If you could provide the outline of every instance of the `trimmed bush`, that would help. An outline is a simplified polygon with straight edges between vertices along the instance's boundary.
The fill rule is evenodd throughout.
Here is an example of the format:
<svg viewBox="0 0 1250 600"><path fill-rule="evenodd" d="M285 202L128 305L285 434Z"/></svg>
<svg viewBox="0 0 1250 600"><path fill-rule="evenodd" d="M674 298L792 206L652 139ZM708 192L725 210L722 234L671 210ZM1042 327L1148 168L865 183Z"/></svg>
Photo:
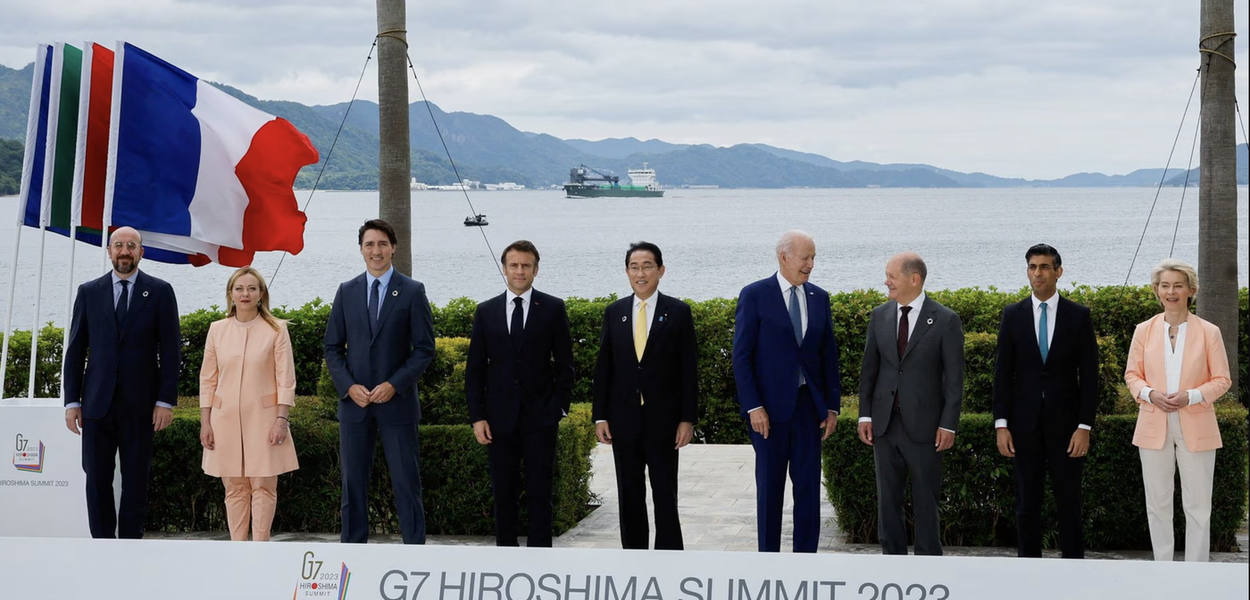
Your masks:
<svg viewBox="0 0 1250 600"><path fill-rule="evenodd" d="M478 444L469 425L421 425L420 430L420 466L428 533L439 535L488 535L494 531L491 492L486 449ZM170 427L157 434L150 492L148 528L159 531L225 531L224 489L219 479L202 474L202 450L199 444L199 409L179 408ZM339 532L341 481L338 424L318 417L318 403L312 398L300 397L291 418L291 435L299 453L300 469L279 477L279 502L274 524L274 532ZM555 532L557 536L575 525L590 511L590 454L596 444L588 405L578 404L560 425L555 478ZM383 534L400 533L389 475L379 442L369 496L371 532Z"/></svg>
<svg viewBox="0 0 1250 600"><path fill-rule="evenodd" d="M1123 365L1135 326L1158 312L1158 305L1149 286L1076 287L1065 294L1073 300L1091 307L1096 334L1100 339L1101 379L1100 393L1102 405L1114 405L1118 398ZM731 363L735 299L690 300L699 344L699 378L701 401L714 404L737 397ZM984 396L985 382L974 380L982 376L992 377L992 363L981 360L989 339L972 334L996 334L1003 307L1029 295L1027 287L1011 292L989 289L931 290L930 295L959 313L969 340L968 374L973 406ZM885 295L875 290L835 293L830 299L840 362L843 395L857 395L866 329L872 307L886 301ZM274 308L275 315L289 320L297 372L297 394L316 395L324 351L322 339L331 306L317 299L297 309ZM604 309L616 296L592 299L568 298L567 304L573 341L576 375L573 396L575 402L589 401ZM182 316L182 359L179 395L198 395L198 376L208 325L225 315L216 306ZM436 335L440 338L469 337L476 303L468 298L458 298L441 308L433 307ZM40 368L37 378L39 394L55 395L59 390L60 329L49 327L41 335ZM19 331L14 334L5 386L5 395L25 395L23 382L28 372L29 336ZM1249 405L1250 328L1247 289L1239 289L1239 370L1242 402ZM706 424L696 423L696 440L741 439L735 433L726 438L718 432L736 430L736 425ZM434 390L442 384L425 376L421 388ZM720 409L703 412L708 415L734 414Z"/></svg>
<svg viewBox="0 0 1250 600"><path fill-rule="evenodd" d="M1015 546L1014 476L1012 462L998 453L991 414L967 414L962 417L955 447L945 454L943 468L943 494L939 509L942 521L943 544L979 546ZM1131 442L1137 415L1100 415L1093 429L1091 447L1085 466L1082 489L1087 547L1093 550L1150 548L1139 455ZM823 474L828 496L849 543L877 543L877 500L873 451L856 437L856 414L844 414L834 435L823 446ZM1224 446L1217 454L1211 524L1213 549L1226 551L1236 544L1236 534L1244 520L1247 506L1247 410L1226 398L1220 401L1217 415ZM1043 510L1044 540L1049 547L1057 547L1057 512L1048 488ZM1174 525L1182 531L1184 523L1178 484ZM1183 543L1184 535L1176 535L1178 547Z"/></svg>
<svg viewBox="0 0 1250 600"><path fill-rule="evenodd" d="M36 353L36 363L34 389L35 397L50 398L59 397L61 385L61 366L63 354L63 342L64 330L49 323L40 330ZM16 330L7 341L0 331L0 344L8 342L8 358L4 386L0 393L5 398L28 397L31 353L31 335L29 331Z"/></svg>

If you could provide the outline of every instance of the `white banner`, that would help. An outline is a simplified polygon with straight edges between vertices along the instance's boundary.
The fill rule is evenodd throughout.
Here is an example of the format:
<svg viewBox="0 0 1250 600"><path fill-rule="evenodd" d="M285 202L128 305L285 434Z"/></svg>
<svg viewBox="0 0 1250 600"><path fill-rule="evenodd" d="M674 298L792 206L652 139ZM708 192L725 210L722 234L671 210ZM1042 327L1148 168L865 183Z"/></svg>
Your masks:
<svg viewBox="0 0 1250 600"><path fill-rule="evenodd" d="M85 475L82 468L81 438L69 431L65 424L65 410L60 399L18 399L0 400L0 451L7 460L0 462L0 536L89 537L85 493Z"/></svg>
<svg viewBox="0 0 1250 600"><path fill-rule="evenodd" d="M739 552L632 551L600 549L545 549L445 546L364 545L147 540L90 540L0 538L0 578L4 597L24 600L73 598L283 600L977 600L1063 600L1121 598L1200 599L1244 599L1250 595L1247 564L1178 563L974 557L932 557L843 554L763 554Z"/></svg>

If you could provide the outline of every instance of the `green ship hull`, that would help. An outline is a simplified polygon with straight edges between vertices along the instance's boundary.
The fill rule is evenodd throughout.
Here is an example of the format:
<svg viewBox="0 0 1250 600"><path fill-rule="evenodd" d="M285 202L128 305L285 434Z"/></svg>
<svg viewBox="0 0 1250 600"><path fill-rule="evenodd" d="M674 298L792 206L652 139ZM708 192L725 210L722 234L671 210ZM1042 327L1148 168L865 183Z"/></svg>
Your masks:
<svg viewBox="0 0 1250 600"><path fill-rule="evenodd" d="M564 188L568 197L662 197L665 190L650 189L640 186L600 186L580 184L565 184Z"/></svg>

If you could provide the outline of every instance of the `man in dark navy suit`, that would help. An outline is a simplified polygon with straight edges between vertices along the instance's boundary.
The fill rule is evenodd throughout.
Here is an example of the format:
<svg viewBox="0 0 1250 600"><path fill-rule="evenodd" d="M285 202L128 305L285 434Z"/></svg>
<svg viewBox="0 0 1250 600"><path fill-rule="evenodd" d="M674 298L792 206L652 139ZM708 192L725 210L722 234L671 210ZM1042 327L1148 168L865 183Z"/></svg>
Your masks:
<svg viewBox="0 0 1250 600"><path fill-rule="evenodd" d="M552 544L554 467L559 422L569 411L574 377L571 332L563 300L532 288L539 266L539 253L532 243L522 239L509 245L500 256L509 290L478 305L475 315L465 373L468 411L477 441L487 447L495 507L496 540L497 546L519 546L519 493L523 466L529 523L527 546L549 548Z"/></svg>
<svg viewBox="0 0 1250 600"><path fill-rule="evenodd" d="M90 531L94 538L142 538L147 511L149 474L153 455L154 434L172 422L172 407L176 404L181 342L177 304L171 285L137 270L144 251L140 234L130 226L114 230L107 250L114 269L102 277L80 285L75 300L63 368L64 396L67 428L82 436L82 455ZM122 493L119 506L114 506L113 479L118 454L121 462Z"/></svg>
<svg viewBox="0 0 1250 600"><path fill-rule="evenodd" d="M1059 252L1048 244L1037 244L1026 251L1027 272L1032 292L1031 297L1005 307L998 335L993 402L998 449L1002 455L1013 458L1017 497L1018 554L1022 557L1041 557L1042 541L1041 513L1046 475L1049 471L1059 515L1059 542L1063 558L1084 558L1081 488L1082 473L1098 402L1098 350L1090 310L1059 295L1056 285L1064 270Z"/></svg>
<svg viewBox="0 0 1250 600"><path fill-rule="evenodd" d="M432 313L423 284L396 271L391 263L397 242L394 228L383 219L367 220L358 231L358 243L368 271L338 286L324 338L326 363L340 400L338 411L341 438L342 500L342 543L366 543L368 538L368 490L377 440L380 436L391 477L404 544L424 544L426 532L419 468L418 426L420 418L417 381L435 355Z"/></svg>
<svg viewBox="0 0 1250 600"><path fill-rule="evenodd" d="M776 274L746 286L740 294L735 315L733 365L739 403L749 422L750 436L756 455L756 467L758 547L760 552L779 552L785 480L788 466L793 487L794 505L794 551L815 553L818 545L820 522L820 443L834 431L840 406L840 375L828 293L808 281L813 268L816 251L813 239L802 231L788 231L775 246L779 268Z"/></svg>
<svg viewBox="0 0 1250 600"><path fill-rule="evenodd" d="M658 285L665 272L662 252L654 243L638 242L630 246L625 258L626 272L634 293L609 305L605 310L593 389L593 416L599 441L612 446L620 503L620 529L624 549L648 549L650 540L644 475L649 473L655 510L655 549L684 549L678 510L678 450L690 442L697 411L697 346L691 310L686 302L658 293Z"/></svg>

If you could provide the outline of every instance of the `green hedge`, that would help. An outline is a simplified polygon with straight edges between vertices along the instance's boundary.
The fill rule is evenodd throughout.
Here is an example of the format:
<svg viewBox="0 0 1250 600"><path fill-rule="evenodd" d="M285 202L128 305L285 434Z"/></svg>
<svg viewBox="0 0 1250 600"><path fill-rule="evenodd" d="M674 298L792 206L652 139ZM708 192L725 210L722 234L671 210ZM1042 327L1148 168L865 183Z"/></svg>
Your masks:
<svg viewBox="0 0 1250 600"><path fill-rule="evenodd" d="M470 425L421 425L420 430L420 466L428 533L439 535L488 535L493 533L492 496L485 448L476 442ZM199 409L179 408L170 427L157 434L150 492L148 528L155 531L225 531L224 494L220 480L200 471L202 452L199 442ZM336 532L340 530L340 495L339 436L337 423L322 418L318 399L300 396L291 419L291 436L297 446L301 468L279 477L279 505L274 524L274 532ZM555 534L566 532L590 511L590 454L596 444L588 405L578 403L560 425L555 478ZM372 533L399 533L388 469L379 443L369 498Z"/></svg>
<svg viewBox="0 0 1250 600"><path fill-rule="evenodd" d="M965 414L961 419L956 445L944 457L943 494L939 509L942 521L943 544L970 546L1015 546L1014 476L1011 461L998 453L991 414ZM1136 415L1100 415L1094 427L1082 485L1086 542L1090 549L1150 549L1138 450L1131 443L1136 421ZM856 415L848 411L839 420L839 427L823 446L823 473L828 497L838 516L838 523L851 543L877 543L877 498L872 448L859 441L856 435ZM1224 445L1217 453L1211 526L1213 548L1225 552L1236 544L1236 535L1245 519L1247 504L1247 410L1227 399L1220 401L1217 415ZM1057 547L1057 510L1048 488L1043 510L1044 540L1048 547ZM1185 523L1177 484L1175 524L1179 533ZM1176 535L1178 547L1183 543L1183 534Z"/></svg>
<svg viewBox="0 0 1250 600"><path fill-rule="evenodd" d="M1159 312L1149 286L1076 287L1066 293L1067 297L1091 307L1103 359L1103 400L1113 400L1112 380L1118 381L1135 325ZM702 401L715 409L704 413L711 418L730 413L719 408L737 395L730 363L735 299L715 299L691 302L700 349L699 380ZM880 291L871 290L838 293L830 296L835 332L840 348L842 391L851 395L857 387L865 333L872 308L887 299ZM330 306L318 299L296 309L278 307L273 313L289 321L296 362L298 395L315 395L323 357L323 337ZM1027 287L1016 291L969 289L932 291L930 296L958 312L971 341L969 350L986 345L988 339L971 334L996 334L1003 306L1027 296ZM616 296L592 299L568 298L567 303L577 372L573 400L589 402L594 363L604 309ZM202 351L209 324L224 315L215 306L182 316L183 358L179 395L196 397ZM476 303L461 297L433 310L437 338L469 337ZM60 330L49 325L41 332L41 354L36 393L55 396L59 391L59 359L60 351ZM19 331L13 336L5 395L25 395L25 379L28 372L29 338ZM1250 377L1246 377L1250 360L1247 288L1239 290L1240 344L1239 348L1240 398L1250 407ZM700 422L696 431L701 441L738 439L736 425ZM984 362L977 362L976 373L989 373ZM422 384L439 385L437 379L423 378ZM970 356L970 376L974 362ZM984 388L979 382L972 389Z"/></svg>

